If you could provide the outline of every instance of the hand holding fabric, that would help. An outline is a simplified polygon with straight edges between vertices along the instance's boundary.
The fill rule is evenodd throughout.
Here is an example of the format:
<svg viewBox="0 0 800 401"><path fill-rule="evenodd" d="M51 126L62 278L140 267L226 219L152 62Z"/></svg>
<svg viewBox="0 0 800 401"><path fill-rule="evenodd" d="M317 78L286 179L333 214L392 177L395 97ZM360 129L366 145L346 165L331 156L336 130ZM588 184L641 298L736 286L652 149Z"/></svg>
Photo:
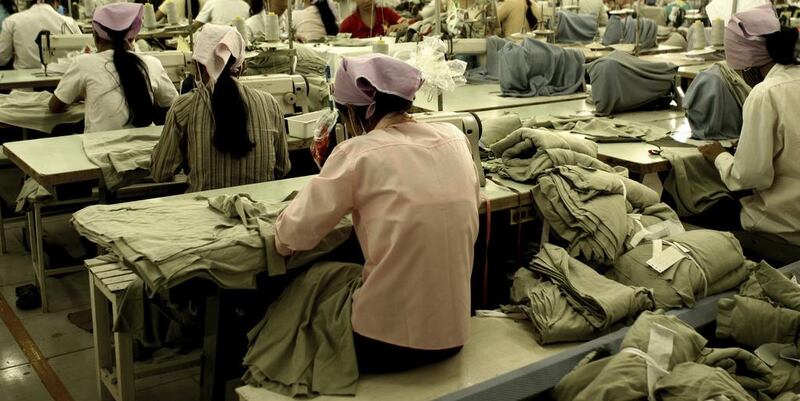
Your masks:
<svg viewBox="0 0 800 401"><path fill-rule="evenodd" d="M711 162L714 162L719 155L726 152L725 148L718 142L714 142L709 144L700 146L698 149L703 155L705 158Z"/></svg>

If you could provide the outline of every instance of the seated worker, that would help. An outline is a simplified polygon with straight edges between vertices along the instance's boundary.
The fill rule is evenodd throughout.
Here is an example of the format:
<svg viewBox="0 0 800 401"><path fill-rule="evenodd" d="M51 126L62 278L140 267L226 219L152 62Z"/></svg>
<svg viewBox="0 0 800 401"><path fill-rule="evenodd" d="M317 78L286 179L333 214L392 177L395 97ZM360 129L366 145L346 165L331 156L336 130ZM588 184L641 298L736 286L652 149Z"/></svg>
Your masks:
<svg viewBox="0 0 800 401"><path fill-rule="evenodd" d="M200 10L193 25L196 27L206 24L228 25L232 24L235 18L239 17L245 20L250 17L250 5L243 0L207 0Z"/></svg>
<svg viewBox="0 0 800 401"><path fill-rule="evenodd" d="M352 38L368 38L372 37L383 36L404 30L407 26L403 18L395 11L388 7L379 7L375 5L374 0L356 0L357 7L353 14L346 18L341 24L339 28L339 33L350 33Z"/></svg>
<svg viewBox="0 0 800 401"><path fill-rule="evenodd" d="M81 30L75 21L71 18L60 15L55 9L60 5L60 0L44 0L40 2L34 1L29 9L9 16L2 22L2 28L0 32L0 65L7 65L13 58L13 69L26 69L41 68L39 49L36 40L41 30L48 30L53 34L67 33L72 34L80 34Z"/></svg>
<svg viewBox="0 0 800 401"><path fill-rule="evenodd" d="M282 112L276 100L269 94L240 85L236 79L244 64L245 42L234 27L206 24L197 35L193 57L196 66L197 88L179 97L169 111L161 137L152 154L151 173L155 181L168 181L181 169L188 175L189 191L198 191L268 181L284 177L290 169L290 165Z"/></svg>
<svg viewBox="0 0 800 401"><path fill-rule="evenodd" d="M272 13L280 17L280 33L286 33L286 20L285 12L288 8L288 0L252 0L250 9L251 15L246 21L246 29L250 40L259 37L266 37L267 24L266 19L268 14Z"/></svg>
<svg viewBox="0 0 800 401"><path fill-rule="evenodd" d="M536 14L541 12L538 7L533 7L531 0L505 0L497 6L498 19L502 33L498 36L505 37L509 37L513 34L524 32L529 32L536 29L539 21L542 16Z"/></svg>
<svg viewBox="0 0 800 401"><path fill-rule="evenodd" d="M727 26L725 36L726 60L730 67L741 72L746 82L754 87L743 106L743 122L739 143L734 155L730 154L717 142L699 148L704 156L715 164L722 180L731 191L752 189L754 194L741 199L740 223L744 230L765 235L788 244L800 246L800 145L800 116L795 109L800 102L800 68L795 57L795 47L798 37L798 30L781 28L771 5L767 4L734 15ZM718 215L720 220L730 219L730 216Z"/></svg>
<svg viewBox="0 0 800 401"><path fill-rule="evenodd" d="M278 218L275 229L277 251L283 254L312 249L347 213L352 213L354 226L365 261L362 286L354 292L351 319L360 374L404 370L446 359L459 352L468 338L470 310L470 278L478 229L479 183L468 142L464 134L450 124L416 122L408 113L421 82L421 72L402 61L379 54L345 58L337 71L334 90L336 102L351 138L337 145L324 163L320 173L309 182Z"/></svg>
<svg viewBox="0 0 800 401"><path fill-rule="evenodd" d="M168 3L174 3L178 20L182 21L188 19L188 8L191 4L192 18L196 19L202 7L205 3L205 1L191 0L188 2L185 0L165 0L158 8L156 12L156 20L161 20L167 17Z"/></svg>
<svg viewBox="0 0 800 401"><path fill-rule="evenodd" d="M0 0L0 30L2 30L2 22L9 16L18 12L17 6L14 0Z"/></svg>
<svg viewBox="0 0 800 401"><path fill-rule="evenodd" d="M85 132L105 131L134 127L144 127L161 121L165 110L179 94L159 60L151 56L132 53L132 42L142 27L143 5L133 3L114 3L96 9L93 15L93 31L97 52L78 56L64 74L48 104L52 113L63 112L67 106L83 98L86 104L85 119Z"/></svg>
<svg viewBox="0 0 800 401"><path fill-rule="evenodd" d="M306 0L304 10L294 10L292 16L292 23L296 40L303 42L316 41L326 36L336 36L338 29L337 17L332 8L329 0ZM266 8L263 0L254 0L251 5L252 16L246 20L246 25L249 38L264 37L266 33L266 17L270 12L280 16L281 32L285 34L286 17L285 12L289 3L285 0L275 0L269 1Z"/></svg>

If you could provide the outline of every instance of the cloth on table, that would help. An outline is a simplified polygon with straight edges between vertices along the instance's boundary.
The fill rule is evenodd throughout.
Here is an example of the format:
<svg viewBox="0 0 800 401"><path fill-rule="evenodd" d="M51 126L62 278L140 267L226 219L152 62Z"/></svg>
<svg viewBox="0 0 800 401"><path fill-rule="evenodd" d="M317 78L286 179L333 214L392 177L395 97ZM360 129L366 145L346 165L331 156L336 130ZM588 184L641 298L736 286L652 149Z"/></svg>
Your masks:
<svg viewBox="0 0 800 401"><path fill-rule="evenodd" d="M486 62L484 66L478 67L470 70L465 74L468 82L472 84L491 83L497 83L500 79L500 52L506 45L512 41L495 36L491 36L486 39Z"/></svg>
<svg viewBox="0 0 800 401"><path fill-rule="evenodd" d="M72 105L61 113L52 113L49 109L49 104L52 94L46 91L37 92L19 91L15 90L8 94L0 94L0 123L47 133L51 133L57 125L68 123L75 123L84 119L85 109L83 104Z"/></svg>
<svg viewBox="0 0 800 401"><path fill-rule="evenodd" d="M598 19L596 15L580 14L567 11L557 11L558 25L556 29L555 37L556 43L592 42L598 31Z"/></svg>
<svg viewBox="0 0 800 401"><path fill-rule="evenodd" d="M725 371L746 390L757 391L765 390L770 387L773 381L772 372L770 368L762 359L750 352L740 348L707 348L696 362L706 365L723 369Z"/></svg>
<svg viewBox="0 0 800 401"><path fill-rule="evenodd" d="M584 67L585 57L582 51L571 49L566 49L527 37L521 45L514 43L508 43L499 51L499 78L502 95L515 97L553 96L570 94L578 92L584 86Z"/></svg>
<svg viewBox="0 0 800 401"><path fill-rule="evenodd" d="M352 294L361 284L362 266L337 262L323 262L315 264L296 278L269 308L261 322L247 335L251 345L243 361L247 369L243 379L245 383L291 396L312 396L317 394L336 395L355 395L358 378L358 372L351 320Z"/></svg>
<svg viewBox="0 0 800 401"><path fill-rule="evenodd" d="M101 169L103 177L103 183L108 190L113 191L142 179L146 177L150 168L151 156L153 149L158 142L161 135L161 127L145 127L118 131L88 133L81 135L84 151L88 159L94 164Z"/></svg>
<svg viewBox="0 0 800 401"><path fill-rule="evenodd" d="M698 299L735 288L747 278L754 263L745 261L739 241L731 233L709 230L694 230L670 235L662 240L640 245L620 257L615 266L607 275L623 284L652 288L657 308L672 309L687 306L692 308ZM647 263L656 255L653 250L663 253L669 251L679 253L683 257L675 261L665 270L660 273ZM663 244L664 250L658 249Z"/></svg>
<svg viewBox="0 0 800 401"><path fill-rule="evenodd" d="M669 374L661 378L656 384L655 391L657 399L663 401L695 401L699 400L732 401L757 401L723 369L692 362L687 362L675 366Z"/></svg>
<svg viewBox="0 0 800 401"><path fill-rule="evenodd" d="M25 178L25 180L16 199L16 203L15 212L18 213L29 210L34 201L46 199L52 197L52 195L32 177Z"/></svg>
<svg viewBox="0 0 800 401"><path fill-rule="evenodd" d="M794 343L800 330L800 312L791 309L775 306L765 301L736 295L732 298L718 300L718 309L716 334L718 338L723 339L731 338L738 343L752 348L756 348L767 343Z"/></svg>
<svg viewBox="0 0 800 401"><path fill-rule="evenodd" d="M324 74L326 61L305 45L295 43L296 58L295 73L304 77L308 88L309 111L317 111L328 107L328 85L325 81ZM255 57L247 59L247 68L243 74L247 76L252 75L287 74L291 73L292 59L287 55L276 52L266 51Z"/></svg>
<svg viewBox="0 0 800 401"><path fill-rule="evenodd" d="M671 63L657 62L648 62L619 51L615 51L607 56L590 63L586 67L592 86L591 95L596 107L596 113L600 115L607 115L640 107L669 94L675 86L674 79L679 67Z"/></svg>
<svg viewBox="0 0 800 401"><path fill-rule="evenodd" d="M597 138L621 137L628 138L638 138L648 142L665 138L670 134L670 130L644 123L608 118L598 118L581 116L579 117L561 117L555 116L546 118L537 118L530 122L526 122L525 126L551 128L559 130L568 130L574 133L581 134Z"/></svg>
<svg viewBox="0 0 800 401"><path fill-rule="evenodd" d="M522 122L517 114L509 114L498 117L481 119L481 125L482 129L481 140L483 144L489 146L506 137L513 132L522 127Z"/></svg>
<svg viewBox="0 0 800 401"><path fill-rule="evenodd" d="M664 45L668 46L672 46L681 48L685 50L687 47L687 41L685 37L681 34L677 32L672 32L668 37L663 43Z"/></svg>
<svg viewBox="0 0 800 401"><path fill-rule="evenodd" d="M625 286L604 277L588 266L569 256L564 249L546 243L527 268L521 268L516 272L511 292L511 301L521 304L533 323L534 334L540 344L584 340L592 338L607 330L614 324L627 318L637 316L641 311L654 309L652 295L648 289Z"/></svg>
<svg viewBox="0 0 800 401"><path fill-rule="evenodd" d="M609 20L602 42L606 46L623 43L631 44L636 42L637 19L633 18L626 18L624 22L619 16L612 16ZM654 21L647 18L639 18L639 40L640 48L645 49L655 48L657 44L658 24Z"/></svg>
<svg viewBox="0 0 800 401"><path fill-rule="evenodd" d="M695 148L663 148L662 156L669 160L672 167L668 174L663 186L673 199L679 216L684 217L700 214L708 210L721 200L726 199L732 199L731 193L722 181L715 166L707 161L703 155ZM727 216L731 218L738 218L738 216Z"/></svg>
<svg viewBox="0 0 800 401"><path fill-rule="evenodd" d="M742 127L742 107L750 88L736 72L723 73L722 69L730 69L725 64L715 64L710 68L699 73L689 86L685 96L684 104L692 131L693 137L699 139L717 139L738 138Z"/></svg>

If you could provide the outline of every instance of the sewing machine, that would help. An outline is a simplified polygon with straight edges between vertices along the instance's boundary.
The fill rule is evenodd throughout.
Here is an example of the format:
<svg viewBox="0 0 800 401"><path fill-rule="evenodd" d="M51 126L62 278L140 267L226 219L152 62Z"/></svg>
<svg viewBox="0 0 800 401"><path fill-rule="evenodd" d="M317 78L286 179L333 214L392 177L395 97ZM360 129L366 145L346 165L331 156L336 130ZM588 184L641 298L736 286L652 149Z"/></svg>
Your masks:
<svg viewBox="0 0 800 401"><path fill-rule="evenodd" d="M259 90L270 93L277 101L281 107L284 115L291 115L308 112L308 87L304 78L299 75L276 74L265 75L245 76L238 78L241 84L250 88Z"/></svg>
<svg viewBox="0 0 800 401"><path fill-rule="evenodd" d="M144 52L139 54L153 56L159 60L166 71L170 79L173 83L180 84L187 75L188 73L192 72L192 56L191 52L186 52L174 50L168 51Z"/></svg>

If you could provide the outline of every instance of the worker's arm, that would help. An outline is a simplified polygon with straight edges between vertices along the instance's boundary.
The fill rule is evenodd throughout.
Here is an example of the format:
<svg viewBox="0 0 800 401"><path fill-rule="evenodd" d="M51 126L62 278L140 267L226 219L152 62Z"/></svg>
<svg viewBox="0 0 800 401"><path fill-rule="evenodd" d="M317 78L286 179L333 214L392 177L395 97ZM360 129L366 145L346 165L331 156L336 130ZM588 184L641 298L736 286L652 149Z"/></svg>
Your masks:
<svg viewBox="0 0 800 401"><path fill-rule="evenodd" d="M12 20L10 18L6 18L2 24L2 29L0 32L0 65L6 65L12 60L13 56L13 34L14 28Z"/></svg>
<svg viewBox="0 0 800 401"><path fill-rule="evenodd" d="M277 127L277 135L274 135L273 140L275 155L274 175L277 180L284 177L290 172L291 164L288 150L287 135L285 131L285 125L282 111L280 107L276 102L272 102L273 106L272 110L270 113L273 120L273 126Z"/></svg>
<svg viewBox="0 0 800 401"><path fill-rule="evenodd" d="M150 171L153 180L157 182L162 182L171 180L182 167L184 158L183 153L185 127L183 126L181 117L192 107L192 102L187 98L178 98L168 112L161 136L152 153Z"/></svg>
<svg viewBox="0 0 800 401"><path fill-rule="evenodd" d="M59 113L65 111L67 106L79 100L85 92L85 84L81 70L81 55L70 66L64 74L52 96L49 103L49 108L52 113Z"/></svg>
<svg viewBox="0 0 800 401"><path fill-rule="evenodd" d="M54 95L52 95L49 102L49 109L51 113L61 113L65 111L68 105L69 104L67 104L63 102Z"/></svg>
<svg viewBox="0 0 800 401"><path fill-rule="evenodd" d="M159 10L156 11L155 15L156 21L160 21L162 19L166 17L166 14L159 9Z"/></svg>

